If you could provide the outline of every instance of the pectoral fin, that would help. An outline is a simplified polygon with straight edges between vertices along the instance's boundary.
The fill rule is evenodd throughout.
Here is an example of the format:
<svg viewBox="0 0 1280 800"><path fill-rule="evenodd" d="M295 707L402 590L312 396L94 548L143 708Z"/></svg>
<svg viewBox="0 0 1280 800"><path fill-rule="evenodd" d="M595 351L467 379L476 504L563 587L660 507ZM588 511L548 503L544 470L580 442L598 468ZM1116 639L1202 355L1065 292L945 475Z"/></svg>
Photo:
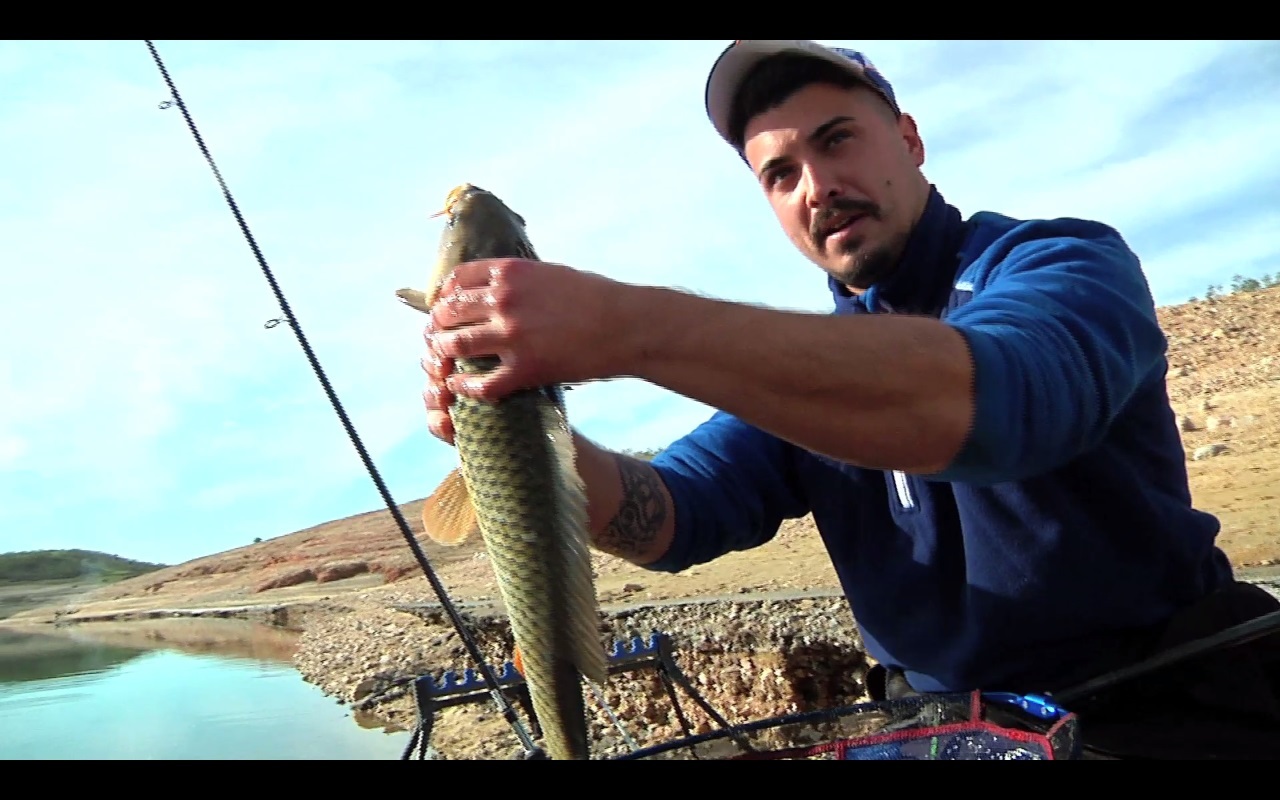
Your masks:
<svg viewBox="0 0 1280 800"><path fill-rule="evenodd" d="M396 291L396 295L404 304L409 306L424 313L430 313L431 309L431 305L427 294L421 291L409 288L402 288Z"/></svg>
<svg viewBox="0 0 1280 800"><path fill-rule="evenodd" d="M479 523L464 479L459 468L450 472L436 489L425 501L421 512L426 535L438 544L453 546L462 544L479 530Z"/></svg>

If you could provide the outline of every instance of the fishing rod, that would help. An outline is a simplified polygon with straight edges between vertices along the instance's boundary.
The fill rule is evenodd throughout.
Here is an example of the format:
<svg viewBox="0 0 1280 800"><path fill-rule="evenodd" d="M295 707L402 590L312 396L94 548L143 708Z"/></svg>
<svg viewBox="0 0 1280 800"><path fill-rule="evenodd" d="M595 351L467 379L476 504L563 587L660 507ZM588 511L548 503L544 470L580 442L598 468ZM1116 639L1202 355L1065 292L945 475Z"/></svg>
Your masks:
<svg viewBox="0 0 1280 800"><path fill-rule="evenodd" d="M1204 636L1169 649L1139 662L1049 695L1056 702L1065 705L1071 705L1089 698L1094 695L1140 677L1219 651L1249 643L1268 636L1280 634L1280 611L1273 611L1210 635Z"/></svg>
<svg viewBox="0 0 1280 800"><path fill-rule="evenodd" d="M302 329L248 227L176 86L151 40L144 40L170 92L171 100L160 104L161 110L176 105L181 112L199 148L212 170L220 188L280 306L287 321L293 330L316 376L392 516L471 656L477 664L492 698L502 714L512 727L525 750L525 759L542 759L546 756L533 742L521 723L513 707L499 688L497 679L411 531L341 403L306 338ZM271 320L266 327L274 327L280 320Z"/></svg>

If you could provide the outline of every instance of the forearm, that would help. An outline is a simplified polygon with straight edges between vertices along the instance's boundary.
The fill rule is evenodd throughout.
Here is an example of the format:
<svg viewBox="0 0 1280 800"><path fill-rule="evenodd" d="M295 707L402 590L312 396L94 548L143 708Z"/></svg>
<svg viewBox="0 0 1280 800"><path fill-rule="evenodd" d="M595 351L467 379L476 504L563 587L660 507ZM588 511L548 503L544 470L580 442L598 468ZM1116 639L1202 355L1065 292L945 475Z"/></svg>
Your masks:
<svg viewBox="0 0 1280 800"><path fill-rule="evenodd" d="M574 435L577 457L577 469L587 488L589 525L593 544L597 549L643 566L656 560L666 552L673 537L675 516L670 495L655 469L645 461L602 448L575 431Z"/></svg>
<svg viewBox="0 0 1280 800"><path fill-rule="evenodd" d="M890 315L835 316L786 312L702 298L677 291L650 287L629 287L625 306L643 333L631 346L633 375L735 415L800 447L866 467L929 473L945 468L964 443L973 415L971 362L966 343L957 331L931 318Z"/></svg>

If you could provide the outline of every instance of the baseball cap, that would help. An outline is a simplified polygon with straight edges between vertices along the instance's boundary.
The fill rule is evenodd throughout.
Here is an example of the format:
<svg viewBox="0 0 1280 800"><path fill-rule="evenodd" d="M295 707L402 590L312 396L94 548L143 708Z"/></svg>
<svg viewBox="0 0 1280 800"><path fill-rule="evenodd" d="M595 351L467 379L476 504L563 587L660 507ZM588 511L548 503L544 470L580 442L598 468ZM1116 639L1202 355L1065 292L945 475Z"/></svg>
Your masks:
<svg viewBox="0 0 1280 800"><path fill-rule="evenodd" d="M812 41L800 40L736 40L722 52L709 73L705 91L705 103L708 116L721 137L732 145L729 127L729 120L734 99L743 80L756 64L769 57L784 53L802 54L822 59L843 68L881 94L895 111L899 111L893 88L863 53L848 48L824 46Z"/></svg>

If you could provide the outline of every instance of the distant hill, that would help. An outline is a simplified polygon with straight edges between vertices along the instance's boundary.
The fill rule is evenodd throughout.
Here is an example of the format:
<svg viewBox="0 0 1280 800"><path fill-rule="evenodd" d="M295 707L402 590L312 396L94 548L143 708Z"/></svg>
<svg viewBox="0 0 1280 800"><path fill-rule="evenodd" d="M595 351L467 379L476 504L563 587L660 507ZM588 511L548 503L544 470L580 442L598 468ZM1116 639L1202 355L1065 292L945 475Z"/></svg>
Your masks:
<svg viewBox="0 0 1280 800"><path fill-rule="evenodd" d="M15 552L0 554L0 586L39 581L95 579L105 582L112 582L133 577L161 569L167 565L136 561L100 552L74 549L76 550L50 550Z"/></svg>

